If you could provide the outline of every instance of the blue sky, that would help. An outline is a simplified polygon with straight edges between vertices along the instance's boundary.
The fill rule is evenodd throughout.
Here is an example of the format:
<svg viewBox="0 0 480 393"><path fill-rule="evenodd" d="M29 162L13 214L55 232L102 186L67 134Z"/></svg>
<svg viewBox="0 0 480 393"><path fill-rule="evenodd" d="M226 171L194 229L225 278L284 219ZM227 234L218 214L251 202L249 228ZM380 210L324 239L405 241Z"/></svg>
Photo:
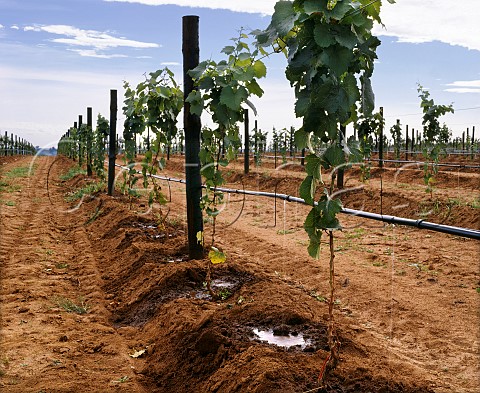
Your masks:
<svg viewBox="0 0 480 393"><path fill-rule="evenodd" d="M180 82L182 77L181 20L183 15L198 15L200 19L200 59L223 59L220 51L242 27L248 30L267 27L276 0L245 0L241 1L211 0L0 0L0 132L13 132L42 147L55 146L59 138L82 113L86 117L86 106L93 107L94 117L98 112L109 118L109 89L118 89L120 108L123 97L123 79L135 85L143 79L143 74L168 66ZM430 90L431 96L437 103L454 105L456 112L441 119L458 135L468 127L475 126L479 138L480 100L480 0L464 0L455 4L447 0L397 0L397 4L391 5L384 1L382 18L386 28L377 25L374 30L381 40L373 81L377 107L383 105L388 129L399 118L402 124L421 129L421 112L415 84L420 83ZM256 100L259 127L265 130L301 125L293 110L293 92L284 76L285 60L280 54L267 59L268 77L260 82L265 91L264 98ZM123 117L120 110L118 130L120 134Z"/></svg>

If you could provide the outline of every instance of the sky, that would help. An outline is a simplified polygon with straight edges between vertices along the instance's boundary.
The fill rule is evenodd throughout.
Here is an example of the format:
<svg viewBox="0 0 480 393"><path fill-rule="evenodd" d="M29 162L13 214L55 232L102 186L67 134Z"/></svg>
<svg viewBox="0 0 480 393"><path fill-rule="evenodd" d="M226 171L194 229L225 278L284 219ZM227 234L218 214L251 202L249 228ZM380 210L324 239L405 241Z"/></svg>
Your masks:
<svg viewBox="0 0 480 393"><path fill-rule="evenodd" d="M248 31L268 27L276 0L267 0L0 0L0 133L12 132L36 145L46 148L57 145L59 139L81 114L86 120L86 107L93 107L94 121L98 113L109 118L110 90L117 89L119 98L118 133L122 133L123 115L121 111L124 79L134 85L144 80L144 74L166 67L171 68L180 84L182 80L182 15L198 15L200 19L200 60L221 60L225 57L220 52L241 29ZM476 136L480 138L480 43L480 0L465 0L453 3L449 0L398 0L393 6L384 0L381 15L384 26L376 25L373 32L383 41L378 49L373 81L377 109L383 106L387 131L399 118L403 128L421 129L422 114L417 91L417 82L428 89L436 104L453 104L456 113L443 116L440 120L448 125L456 136L475 126ZM302 121L294 116L294 93L285 77L286 59L279 54L265 60L268 69L266 78L259 81L266 94L261 98L252 100L258 111L258 127L265 131L300 126ZM204 116L201 121L208 126L213 124Z"/></svg>

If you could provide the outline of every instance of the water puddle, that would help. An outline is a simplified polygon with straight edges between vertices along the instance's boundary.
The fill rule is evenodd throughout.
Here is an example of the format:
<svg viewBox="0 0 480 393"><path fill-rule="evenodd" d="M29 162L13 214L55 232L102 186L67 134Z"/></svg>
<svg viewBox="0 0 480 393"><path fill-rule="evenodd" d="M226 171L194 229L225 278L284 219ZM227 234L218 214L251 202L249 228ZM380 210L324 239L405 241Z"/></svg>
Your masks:
<svg viewBox="0 0 480 393"><path fill-rule="evenodd" d="M291 334L283 332L281 335L275 333L273 329L264 330L254 329L253 328L253 332L257 339L257 337L262 341L266 341L267 343L283 347L287 349L291 347L298 346L302 349L304 349L311 344L310 340L304 338L303 334L294 332Z"/></svg>

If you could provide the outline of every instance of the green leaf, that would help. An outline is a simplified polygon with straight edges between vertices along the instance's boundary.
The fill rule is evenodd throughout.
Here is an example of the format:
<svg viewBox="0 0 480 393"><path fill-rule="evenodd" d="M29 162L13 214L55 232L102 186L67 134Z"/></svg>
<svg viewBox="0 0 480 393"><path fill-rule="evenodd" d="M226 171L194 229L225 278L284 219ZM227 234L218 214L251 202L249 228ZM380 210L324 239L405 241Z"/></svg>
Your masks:
<svg viewBox="0 0 480 393"><path fill-rule="evenodd" d="M243 86L239 86L236 90L230 86L227 86L222 89L220 96L220 102L225 105L229 108L235 111L240 111L242 102L248 97L248 92Z"/></svg>
<svg viewBox="0 0 480 393"><path fill-rule="evenodd" d="M315 259L317 260L320 259L320 241L316 239L310 239L309 246L308 244L307 250L310 256Z"/></svg>
<svg viewBox="0 0 480 393"><path fill-rule="evenodd" d="M220 264L226 262L226 255L218 249L217 248L212 246L210 251L209 252L208 256L212 264Z"/></svg>
<svg viewBox="0 0 480 393"><path fill-rule="evenodd" d="M342 46L338 45L334 45L327 48L321 53L319 57L323 64L330 68L337 77L339 77L346 72L354 56L352 51Z"/></svg>
<svg viewBox="0 0 480 393"><path fill-rule="evenodd" d="M328 147L325 151L321 158L322 162L322 166L326 169L328 169L331 167L336 168L334 167L342 166L346 162L344 153L343 149L339 146L335 144Z"/></svg>
<svg viewBox="0 0 480 393"><path fill-rule="evenodd" d="M263 89L261 88L255 79L253 79L253 80L247 83L246 86L250 94L253 94L259 97L262 97L264 93Z"/></svg>
<svg viewBox="0 0 480 393"><path fill-rule="evenodd" d="M314 32L314 37L315 41L320 47L325 48L326 48L335 43L335 39L333 35L332 35L328 26L328 25L322 23L318 23L315 25Z"/></svg>
<svg viewBox="0 0 480 393"><path fill-rule="evenodd" d="M188 72L188 73L194 80L198 80L205 72L208 66L209 66L209 62L208 61L204 61L200 63L199 62L198 66Z"/></svg>
<svg viewBox="0 0 480 393"><path fill-rule="evenodd" d="M293 1L278 1L275 5L274 9L275 9L273 16L272 15L271 25L276 31L280 37L286 36L290 30L294 27L294 23L297 17L293 7Z"/></svg>
<svg viewBox="0 0 480 393"><path fill-rule="evenodd" d="M253 67L255 73L255 77L258 78L266 77L267 73L267 69L265 65L262 61L258 60L254 62Z"/></svg>
<svg viewBox="0 0 480 393"><path fill-rule="evenodd" d="M306 14L310 15L314 13L322 13L326 11L327 11L326 5L326 1L310 0L305 0L304 5L304 10Z"/></svg>
<svg viewBox="0 0 480 393"><path fill-rule="evenodd" d="M294 142L298 149L303 149L307 147L309 135L305 132L303 128L298 129L300 130L295 131L294 138Z"/></svg>
<svg viewBox="0 0 480 393"><path fill-rule="evenodd" d="M361 79L361 110L364 116L370 116L374 110L375 102L374 92L372 87L370 78L363 76Z"/></svg>
<svg viewBox="0 0 480 393"><path fill-rule="evenodd" d="M233 46L225 46L221 51L221 53L226 53L224 54L229 55L231 54L235 51L235 47Z"/></svg>
<svg viewBox="0 0 480 393"><path fill-rule="evenodd" d="M314 176L307 176L302 182L299 188L299 192L300 198L304 199L306 204L313 206L314 202L315 188L316 183L313 177Z"/></svg>
<svg viewBox="0 0 480 393"><path fill-rule="evenodd" d="M316 179L319 180L321 179L321 169L322 159L315 154L309 154L305 159L306 163L305 168L307 175L311 176Z"/></svg>
<svg viewBox="0 0 480 393"><path fill-rule="evenodd" d="M188 95L188 96L186 100L190 105L190 113L200 116L201 116L204 106L204 104L202 96L200 92L195 90Z"/></svg>

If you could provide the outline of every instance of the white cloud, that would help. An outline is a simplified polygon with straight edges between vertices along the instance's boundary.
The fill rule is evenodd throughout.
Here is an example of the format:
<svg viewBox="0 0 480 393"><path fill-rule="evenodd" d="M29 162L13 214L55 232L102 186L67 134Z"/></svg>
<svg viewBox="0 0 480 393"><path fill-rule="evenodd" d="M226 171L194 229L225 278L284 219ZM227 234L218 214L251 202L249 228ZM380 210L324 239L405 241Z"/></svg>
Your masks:
<svg viewBox="0 0 480 393"><path fill-rule="evenodd" d="M162 62L161 65L164 66L179 66L182 65L178 62Z"/></svg>
<svg viewBox="0 0 480 393"><path fill-rule="evenodd" d="M132 40L122 37L116 37L111 34L94 30L85 30L67 25L35 25L24 27L24 31L44 32L56 35L65 36L65 38L57 38L51 39L52 42L75 46L85 47L90 49L68 49L82 56L108 59L113 58L126 57L125 55L115 54L107 54L100 52L111 48L126 47L139 49L154 48L159 48L160 44Z"/></svg>
<svg viewBox="0 0 480 393"><path fill-rule="evenodd" d="M420 43L438 41L453 45L457 45L476 50L480 50L480 25L477 20L480 13L480 0L464 0L454 3L450 0L398 0L394 5L384 1L382 6L381 17L386 29L380 26L375 26L375 34L389 36L398 37L399 42ZM204 0L200 2L196 0L103 0L109 2L119 2L138 3L148 5L174 5L199 8L224 9L238 12L257 13L264 15L272 14L276 0L248 0L236 1L214 0Z"/></svg>
<svg viewBox="0 0 480 393"><path fill-rule="evenodd" d="M0 25L0 29L4 29L4 27L1 23Z"/></svg>
<svg viewBox="0 0 480 393"><path fill-rule="evenodd" d="M381 14L382 21L386 28L376 26L374 32L378 35L398 37L399 42L420 43L438 41L452 45L457 45L476 50L480 50L480 24L478 24L478 15L480 15L480 2L476 0L464 0L455 4L448 0L398 0L395 4L383 3Z"/></svg>
<svg viewBox="0 0 480 393"><path fill-rule="evenodd" d="M12 25L10 28L14 30L19 30L19 27L16 25Z"/></svg>
<svg viewBox="0 0 480 393"><path fill-rule="evenodd" d="M71 51L79 54L80 56L85 57L101 58L105 59L118 58L124 58L128 56L124 55L118 54L105 55L107 54L98 53L96 50L92 49L68 49Z"/></svg>
<svg viewBox="0 0 480 393"><path fill-rule="evenodd" d="M475 93L480 94L480 80L472 80L470 81L456 81L446 85L448 86L452 86L446 89L444 90L448 92L459 93Z"/></svg>
<svg viewBox="0 0 480 393"><path fill-rule="evenodd" d="M236 1L214 0L204 0L200 2L197 0L103 0L109 2L120 2L137 3L154 6L161 5L175 5L187 7L218 9L225 9L238 12L257 13L263 14L265 15L273 13L274 7L276 0L246 0Z"/></svg>

